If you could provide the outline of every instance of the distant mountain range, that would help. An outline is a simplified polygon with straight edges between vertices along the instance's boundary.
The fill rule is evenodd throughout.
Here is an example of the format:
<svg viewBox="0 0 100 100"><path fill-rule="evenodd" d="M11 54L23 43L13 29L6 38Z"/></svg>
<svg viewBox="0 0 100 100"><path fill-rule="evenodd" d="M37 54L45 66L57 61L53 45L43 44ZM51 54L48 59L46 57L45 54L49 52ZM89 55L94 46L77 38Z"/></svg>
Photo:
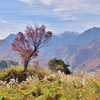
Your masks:
<svg viewBox="0 0 100 100"><path fill-rule="evenodd" d="M57 35L53 35L53 36L50 42L50 45L47 47L40 49L40 53L38 58L37 58L40 62L42 64L46 66L49 59L56 57L56 58L63 59L66 63L71 65L71 70L73 71L77 70L78 71L94 71L100 68L100 28L94 27L92 28L87 30L80 34L78 32L74 32L66 31L63 33ZM14 39L17 36L14 34L10 34L8 37L3 40L0 40L0 59L9 59L17 61L20 61L20 59L17 52L11 50L11 44Z"/></svg>

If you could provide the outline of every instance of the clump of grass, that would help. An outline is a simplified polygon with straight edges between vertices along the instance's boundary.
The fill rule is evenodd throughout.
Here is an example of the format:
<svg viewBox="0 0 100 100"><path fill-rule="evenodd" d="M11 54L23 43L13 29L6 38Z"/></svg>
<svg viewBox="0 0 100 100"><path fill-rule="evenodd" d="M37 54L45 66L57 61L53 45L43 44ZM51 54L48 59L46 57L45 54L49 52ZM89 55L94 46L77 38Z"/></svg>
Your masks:
<svg viewBox="0 0 100 100"><path fill-rule="evenodd" d="M5 81L8 83L11 79L18 79L18 82L26 81L25 80L28 76L33 75L31 74L35 71L31 69L32 70L29 70L26 72L23 71L23 67L17 66L19 67L15 67L13 66L2 70L0 73L0 80Z"/></svg>
<svg viewBox="0 0 100 100"><path fill-rule="evenodd" d="M42 80L45 76L45 75L49 75L49 73L44 70L40 69L42 70L35 70L34 68L30 67L29 67L27 71L23 71L24 67L23 66L19 66L15 67L14 66L7 68L3 69L0 73L0 80L5 81L8 83L9 83L11 79L17 79L19 83L26 80L27 77L32 76L36 76L40 79Z"/></svg>
<svg viewBox="0 0 100 100"><path fill-rule="evenodd" d="M78 75L72 74L74 75L66 75L63 73L59 72L54 74L50 74L50 73L43 70L34 70L34 69L30 67L26 73L27 79L26 77L25 81L20 82L20 83L15 80L14 77L9 82L9 83L1 81L0 82L0 100L100 100L100 77L98 77L97 73L89 73ZM4 76L9 75L7 73L12 71L13 73L12 69L15 71L17 71L11 76L14 76L16 72L20 74L18 75L25 76L21 73L23 70L22 66L20 69L18 66L18 69L14 67L14 68L12 67L8 69L3 70L5 71L0 72L0 78ZM22 78L21 76L20 78Z"/></svg>

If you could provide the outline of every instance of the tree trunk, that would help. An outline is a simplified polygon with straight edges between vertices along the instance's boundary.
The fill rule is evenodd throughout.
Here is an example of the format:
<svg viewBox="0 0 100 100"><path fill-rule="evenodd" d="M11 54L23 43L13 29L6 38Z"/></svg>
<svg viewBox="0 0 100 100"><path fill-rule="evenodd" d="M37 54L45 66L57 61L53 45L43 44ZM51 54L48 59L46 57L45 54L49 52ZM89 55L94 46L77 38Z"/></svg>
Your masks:
<svg viewBox="0 0 100 100"><path fill-rule="evenodd" d="M24 64L24 71L26 71L27 70L29 61L25 59Z"/></svg>
<svg viewBox="0 0 100 100"><path fill-rule="evenodd" d="M34 50L32 53L28 58L24 60L24 71L26 71L28 67L29 62L31 58L36 51L36 49L37 51L36 46Z"/></svg>

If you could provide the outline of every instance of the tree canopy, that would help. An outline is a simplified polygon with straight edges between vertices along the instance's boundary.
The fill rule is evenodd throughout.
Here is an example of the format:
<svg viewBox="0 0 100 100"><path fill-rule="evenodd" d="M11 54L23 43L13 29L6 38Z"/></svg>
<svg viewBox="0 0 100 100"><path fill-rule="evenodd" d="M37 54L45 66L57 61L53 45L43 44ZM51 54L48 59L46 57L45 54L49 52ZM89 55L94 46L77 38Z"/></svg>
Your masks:
<svg viewBox="0 0 100 100"><path fill-rule="evenodd" d="M47 46L47 45L49 42L52 36L52 32L50 31L46 32L46 27L43 25L40 26L36 25L34 27L30 26L27 26L25 32L25 36L24 33L20 32L17 33L17 35L12 44L12 49L18 52L19 52L20 56L22 59L24 66L24 70L27 70L28 65L31 59L38 56L39 49L43 47Z"/></svg>
<svg viewBox="0 0 100 100"><path fill-rule="evenodd" d="M50 59L48 63L49 69L53 71L53 72L57 72L59 70L65 73L66 74L71 74L71 72L68 68L70 65L65 64L63 60L61 59L53 58L51 59Z"/></svg>

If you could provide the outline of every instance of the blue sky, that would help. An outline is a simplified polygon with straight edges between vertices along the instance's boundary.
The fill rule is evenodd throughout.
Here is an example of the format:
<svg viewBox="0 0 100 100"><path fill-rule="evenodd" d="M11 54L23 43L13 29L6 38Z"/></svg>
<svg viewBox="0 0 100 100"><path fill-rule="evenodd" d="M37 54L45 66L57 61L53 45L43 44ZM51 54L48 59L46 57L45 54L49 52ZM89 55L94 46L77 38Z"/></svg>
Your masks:
<svg viewBox="0 0 100 100"><path fill-rule="evenodd" d="M16 33L20 31L24 32L26 25L34 25L34 23L38 24L39 25L43 24L46 25L47 29L47 31L49 30L53 32L53 34L58 34L62 33L66 31L76 31L81 33L81 32L92 27L100 27L100 0L0 0L0 39L2 39L8 36L9 34L13 33L17 34Z"/></svg>

